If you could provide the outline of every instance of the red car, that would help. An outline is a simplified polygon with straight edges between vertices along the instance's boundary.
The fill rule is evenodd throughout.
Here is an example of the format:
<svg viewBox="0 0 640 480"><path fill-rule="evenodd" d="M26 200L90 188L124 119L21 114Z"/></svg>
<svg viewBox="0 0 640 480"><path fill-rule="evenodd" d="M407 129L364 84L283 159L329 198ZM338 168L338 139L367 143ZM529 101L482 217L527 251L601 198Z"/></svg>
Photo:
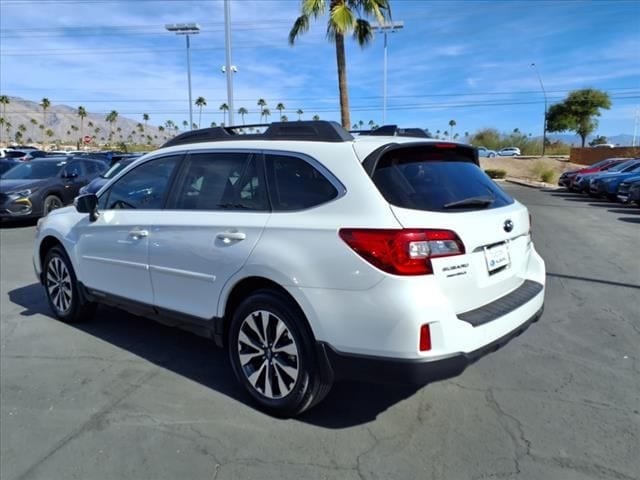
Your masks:
<svg viewBox="0 0 640 480"><path fill-rule="evenodd" d="M573 181L577 175L581 175L599 172L607 169L623 161L629 160L627 158L611 158L602 160L590 166L577 170L568 171L561 174L558 181L558 185L568 188L572 188Z"/></svg>

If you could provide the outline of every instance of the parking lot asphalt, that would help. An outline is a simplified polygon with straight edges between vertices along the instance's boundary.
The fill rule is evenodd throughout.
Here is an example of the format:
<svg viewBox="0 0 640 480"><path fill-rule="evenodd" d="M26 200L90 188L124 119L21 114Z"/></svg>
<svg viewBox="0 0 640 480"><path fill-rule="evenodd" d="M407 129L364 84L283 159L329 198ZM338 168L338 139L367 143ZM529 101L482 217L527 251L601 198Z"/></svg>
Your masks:
<svg viewBox="0 0 640 480"><path fill-rule="evenodd" d="M414 389L350 383L337 384L324 402L298 419L274 419L255 409L234 379L225 353L205 339L103 306L93 322L69 326L53 319L30 263L34 226L3 226L0 232L0 478L5 479L273 479L475 479L488 478L547 479L640 479L640 317L640 210L561 191L545 191L507 184L503 188L529 207L533 217L533 239L548 267L546 308L542 319L503 348L479 360L458 377Z"/></svg>

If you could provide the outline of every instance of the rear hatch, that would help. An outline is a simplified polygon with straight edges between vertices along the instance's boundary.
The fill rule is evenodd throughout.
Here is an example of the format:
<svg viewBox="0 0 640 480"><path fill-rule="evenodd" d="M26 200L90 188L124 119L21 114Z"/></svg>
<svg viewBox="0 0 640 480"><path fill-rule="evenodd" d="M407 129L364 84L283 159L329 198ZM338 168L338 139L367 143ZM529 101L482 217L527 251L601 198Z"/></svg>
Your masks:
<svg viewBox="0 0 640 480"><path fill-rule="evenodd" d="M483 306L513 291L523 283L530 252L530 221L527 209L504 192L477 166L477 157L474 147L451 143L424 143L420 144L397 144L372 153L362 164L386 200L394 214L404 229L435 229L455 232L464 246L464 252L431 259L433 274L439 286L458 314Z"/></svg>

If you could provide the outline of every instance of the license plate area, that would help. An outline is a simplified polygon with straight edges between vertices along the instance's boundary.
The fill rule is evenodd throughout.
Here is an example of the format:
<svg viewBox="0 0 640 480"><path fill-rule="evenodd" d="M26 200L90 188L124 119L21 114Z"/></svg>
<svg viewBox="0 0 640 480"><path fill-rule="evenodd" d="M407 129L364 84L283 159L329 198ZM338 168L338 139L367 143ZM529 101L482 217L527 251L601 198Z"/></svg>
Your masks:
<svg viewBox="0 0 640 480"><path fill-rule="evenodd" d="M489 275L492 275L509 267L510 265L510 258L508 242L502 242L484 248L484 252L486 264Z"/></svg>

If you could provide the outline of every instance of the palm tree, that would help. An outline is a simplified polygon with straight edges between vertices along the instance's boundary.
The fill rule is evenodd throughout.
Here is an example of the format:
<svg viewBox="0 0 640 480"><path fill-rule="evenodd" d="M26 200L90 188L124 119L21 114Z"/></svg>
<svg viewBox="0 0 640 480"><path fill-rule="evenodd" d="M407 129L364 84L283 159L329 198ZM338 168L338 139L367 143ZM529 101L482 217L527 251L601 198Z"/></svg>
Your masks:
<svg viewBox="0 0 640 480"><path fill-rule="evenodd" d="M80 136L83 137L84 135L83 125L84 119L87 115L86 109L82 106L77 107L79 108L77 113L80 118Z"/></svg>
<svg viewBox="0 0 640 480"><path fill-rule="evenodd" d="M49 107L50 107L51 103L49 99L45 97L46 98L43 98L40 104L40 105L43 109L43 125L47 126L46 125L46 112ZM43 145L45 140L43 135L42 140Z"/></svg>
<svg viewBox="0 0 640 480"><path fill-rule="evenodd" d="M353 36L362 48L373 38L371 24L365 19L356 15L374 16L378 23L383 24L392 18L388 0L301 0L301 16L297 18L289 33L289 42L292 46L296 39L309 29L309 22L311 18L315 19L319 16L324 14L329 6L329 16L327 28L327 36L329 40L335 42L340 100L342 126L348 129L351 123L350 118L347 83L345 49L344 40L345 35L353 32Z"/></svg>
<svg viewBox="0 0 640 480"><path fill-rule="evenodd" d="M283 122L288 122L288 117L285 115L283 115L280 117L280 121Z"/></svg>
<svg viewBox="0 0 640 480"><path fill-rule="evenodd" d="M146 130L147 124L150 118L149 114L145 113L143 113L143 118L145 130Z"/></svg>
<svg viewBox="0 0 640 480"><path fill-rule="evenodd" d="M0 141L2 137L2 131L4 130L4 126L6 123L6 121L4 117L0 117Z"/></svg>
<svg viewBox="0 0 640 480"><path fill-rule="evenodd" d="M210 125L212 128L217 126L217 124L214 120Z"/></svg>
<svg viewBox="0 0 640 480"><path fill-rule="evenodd" d="M25 132L27 131L27 127L23 124L21 124L18 126L18 130L21 134L21 137L24 137Z"/></svg>
<svg viewBox="0 0 640 480"><path fill-rule="evenodd" d="M114 124L117 120L118 115L118 111L112 110L105 118L106 121L109 122L110 127L109 140L110 141L111 141L113 134L113 128Z"/></svg>
<svg viewBox="0 0 640 480"><path fill-rule="evenodd" d="M7 134L7 138L10 139L10 133L12 126L13 125L9 122L5 121L5 127Z"/></svg>
<svg viewBox="0 0 640 480"><path fill-rule="evenodd" d="M268 117L269 117L271 113L269 109L268 108L264 108L262 112L263 117L264 115L265 123L268 123Z"/></svg>
<svg viewBox="0 0 640 480"><path fill-rule="evenodd" d="M282 116L282 111L286 108L283 103L282 104L281 102L277 104L276 108L279 112L280 115L279 115L282 120L283 114Z"/></svg>
<svg viewBox="0 0 640 480"><path fill-rule="evenodd" d="M316 121L320 120L320 116L317 114L316 114L311 118Z"/></svg>
<svg viewBox="0 0 640 480"><path fill-rule="evenodd" d="M33 128L39 124L35 118L30 118L29 123L33 126L31 127L32 131L31 134L34 138L35 137L34 133Z"/></svg>
<svg viewBox="0 0 640 480"><path fill-rule="evenodd" d="M301 117L304 112L302 109L298 109L296 112L298 115L298 121L302 120L301 119Z"/></svg>
<svg viewBox="0 0 640 480"><path fill-rule="evenodd" d="M262 120L264 113L263 113L267 103L264 99L260 98L257 102L257 104L260 108L261 109L260 118L261 123L262 121Z"/></svg>
<svg viewBox="0 0 640 480"><path fill-rule="evenodd" d="M10 103L8 96L4 95L1 95L3 96L0 96L0 103L2 106L2 113L1 117L3 121L3 123L6 122L6 105ZM2 140L2 130L0 127L0 143Z"/></svg>
<svg viewBox="0 0 640 480"><path fill-rule="evenodd" d="M219 108L219 110L223 111L223 122L226 126L226 114L229 110L229 107L227 103L222 103Z"/></svg>
<svg viewBox="0 0 640 480"><path fill-rule="evenodd" d="M450 138L451 140L451 135L453 135L453 130L456 125L455 119L454 121L453 119L448 122L449 126L451 127Z"/></svg>
<svg viewBox="0 0 640 480"><path fill-rule="evenodd" d="M182 124L185 129L185 131L188 127L189 126L189 122L186 120L185 119L182 123Z"/></svg>
<svg viewBox="0 0 640 480"><path fill-rule="evenodd" d="M244 115L248 114L248 110L246 108L242 107L241 106L238 110L238 114L241 115L243 126L245 123Z"/></svg>
<svg viewBox="0 0 640 480"><path fill-rule="evenodd" d="M199 107L199 111L198 128L200 128L201 122L201 118L202 108L207 105L206 100L204 97L200 96L195 100L195 105Z"/></svg>

